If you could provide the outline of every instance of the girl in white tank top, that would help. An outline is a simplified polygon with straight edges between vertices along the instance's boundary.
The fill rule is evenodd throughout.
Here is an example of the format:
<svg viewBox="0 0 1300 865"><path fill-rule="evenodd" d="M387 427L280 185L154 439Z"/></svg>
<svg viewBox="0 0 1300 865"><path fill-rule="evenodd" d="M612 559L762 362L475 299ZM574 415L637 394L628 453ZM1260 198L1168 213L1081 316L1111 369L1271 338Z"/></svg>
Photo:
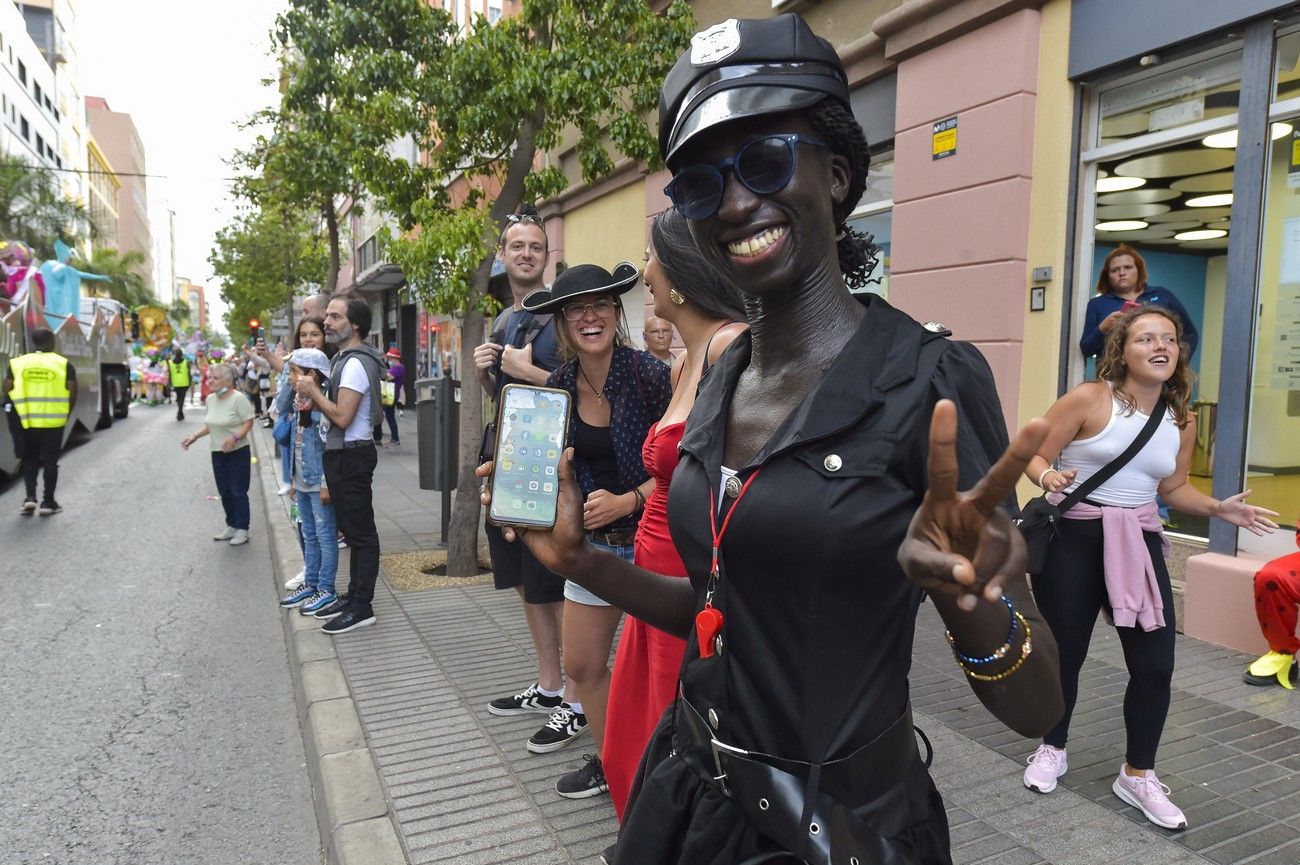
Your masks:
<svg viewBox="0 0 1300 865"><path fill-rule="evenodd" d="M1155 500L1159 483L1175 471L1180 432L1172 409L1167 409L1165 419L1140 452L1088 496L1089 500L1105 505L1133 508ZM1112 411L1108 423L1100 433L1087 438L1074 440L1065 447L1058 460L1061 472L1075 471L1075 481L1061 491L1068 494L1119 455L1134 441L1148 420L1148 415L1128 407L1112 393Z"/></svg>

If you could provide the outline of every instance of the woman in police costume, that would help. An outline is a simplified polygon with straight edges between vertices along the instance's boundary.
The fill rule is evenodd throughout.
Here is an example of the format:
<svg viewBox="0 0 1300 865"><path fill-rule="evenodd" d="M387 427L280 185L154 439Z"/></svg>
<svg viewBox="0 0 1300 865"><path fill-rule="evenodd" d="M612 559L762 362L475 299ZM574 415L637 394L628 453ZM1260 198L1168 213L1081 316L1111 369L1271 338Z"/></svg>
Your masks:
<svg viewBox="0 0 1300 865"><path fill-rule="evenodd" d="M750 331L738 337L706 378L689 419L670 493L669 523L691 581L653 575L582 544L579 498L567 465L557 528L524 535L538 559L641 619L688 638L679 694L647 748L614 857L620 865L776 863L949 863L947 821L913 736L907 684L917 606L928 595L943 616L956 657L985 706L1022 735L1039 735L1062 712L1054 646L1025 585L1023 543L1000 507L1045 433L1041 420L1024 429L1009 448L991 371L976 350L923 327L876 296L855 297L846 289L868 277L871 246L844 225L866 182L867 144L849 109L846 76L834 49L793 15L727 22L701 33L664 82L660 110L660 148L675 177L667 190L702 254L743 291Z"/></svg>

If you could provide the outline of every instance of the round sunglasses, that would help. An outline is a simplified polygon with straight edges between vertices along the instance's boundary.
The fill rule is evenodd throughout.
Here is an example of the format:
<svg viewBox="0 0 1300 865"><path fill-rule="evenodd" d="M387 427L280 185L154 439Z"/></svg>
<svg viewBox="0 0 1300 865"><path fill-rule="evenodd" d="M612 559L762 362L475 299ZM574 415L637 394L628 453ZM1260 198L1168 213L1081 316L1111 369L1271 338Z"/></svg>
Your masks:
<svg viewBox="0 0 1300 865"><path fill-rule="evenodd" d="M767 136L750 141L738 149L734 155L715 165L707 164L692 165L682 169L664 189L678 211L691 221L707 219L716 213L721 204L725 188L725 172L731 171L743 185L755 194L768 195L783 189L790 182L796 163L795 145L802 144L829 149L824 142L795 134Z"/></svg>

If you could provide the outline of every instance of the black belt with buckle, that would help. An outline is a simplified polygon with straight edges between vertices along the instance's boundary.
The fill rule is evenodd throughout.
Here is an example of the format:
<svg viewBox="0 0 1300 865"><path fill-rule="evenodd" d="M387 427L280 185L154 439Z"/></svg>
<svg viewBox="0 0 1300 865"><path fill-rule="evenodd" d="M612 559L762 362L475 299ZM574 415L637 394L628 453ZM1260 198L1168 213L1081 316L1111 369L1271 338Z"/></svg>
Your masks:
<svg viewBox="0 0 1300 865"><path fill-rule="evenodd" d="M612 547L619 547L634 544L636 532L632 530L622 530L620 531L587 531L587 537L591 540Z"/></svg>
<svg viewBox="0 0 1300 865"><path fill-rule="evenodd" d="M345 441L342 446L342 449L352 449L368 447L374 447L375 445L372 439L363 440Z"/></svg>
<svg viewBox="0 0 1300 865"><path fill-rule="evenodd" d="M914 865L913 859L896 843L885 838L853 809L872 803L891 809L906 806L907 798L902 789L911 772L924 771L914 735L910 705L882 734L844 758L817 764L751 751L718 740L704 717L680 694L674 711L677 743L686 762L738 804L756 830L788 852L812 865L848 862L860 865ZM768 860L766 854L749 861L756 863Z"/></svg>

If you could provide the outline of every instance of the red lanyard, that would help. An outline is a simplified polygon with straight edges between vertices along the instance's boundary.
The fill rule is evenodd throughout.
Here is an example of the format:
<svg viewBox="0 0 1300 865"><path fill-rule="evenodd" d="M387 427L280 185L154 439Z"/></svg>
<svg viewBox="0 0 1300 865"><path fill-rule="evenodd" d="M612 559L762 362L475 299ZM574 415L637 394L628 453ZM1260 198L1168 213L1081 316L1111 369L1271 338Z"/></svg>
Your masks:
<svg viewBox="0 0 1300 865"><path fill-rule="evenodd" d="M724 621L722 613L712 605L712 598L720 577L718 563L719 549L734 513L751 485L761 472L761 468L754 471L741 487L737 496L722 523L721 530L717 525L717 512L716 497L710 485L710 522L712 541L712 551L711 566L704 607L696 616L697 639L701 658L711 657L715 651L715 641L719 636Z"/></svg>

